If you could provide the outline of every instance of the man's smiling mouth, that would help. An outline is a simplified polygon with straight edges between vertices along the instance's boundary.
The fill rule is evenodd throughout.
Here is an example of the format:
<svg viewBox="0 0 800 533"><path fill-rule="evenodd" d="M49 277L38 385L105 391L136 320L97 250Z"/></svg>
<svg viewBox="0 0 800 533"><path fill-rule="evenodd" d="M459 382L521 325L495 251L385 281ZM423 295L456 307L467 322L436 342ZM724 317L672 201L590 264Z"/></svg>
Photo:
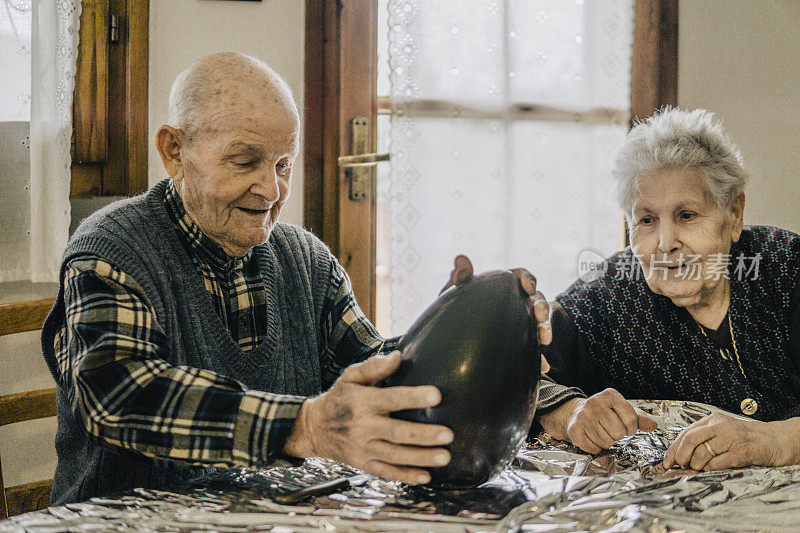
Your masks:
<svg viewBox="0 0 800 533"><path fill-rule="evenodd" d="M268 212L268 209L249 209L241 207L237 208L247 213L253 215L262 215Z"/></svg>

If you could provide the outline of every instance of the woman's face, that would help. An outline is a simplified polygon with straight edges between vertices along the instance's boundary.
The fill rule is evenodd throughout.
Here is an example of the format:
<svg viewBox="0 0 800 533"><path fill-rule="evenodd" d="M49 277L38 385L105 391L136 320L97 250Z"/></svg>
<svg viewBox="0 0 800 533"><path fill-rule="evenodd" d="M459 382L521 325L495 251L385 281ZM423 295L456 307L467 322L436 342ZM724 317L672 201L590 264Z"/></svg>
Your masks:
<svg viewBox="0 0 800 533"><path fill-rule="evenodd" d="M632 249L642 266L648 287L654 292L668 297L678 306L690 308L708 305L725 292L727 285L727 262L732 242L738 241L742 228L742 213L744 206L744 194L735 200L730 211L722 211L716 204L699 171L691 168L670 168L640 177L634 191L630 236Z"/></svg>

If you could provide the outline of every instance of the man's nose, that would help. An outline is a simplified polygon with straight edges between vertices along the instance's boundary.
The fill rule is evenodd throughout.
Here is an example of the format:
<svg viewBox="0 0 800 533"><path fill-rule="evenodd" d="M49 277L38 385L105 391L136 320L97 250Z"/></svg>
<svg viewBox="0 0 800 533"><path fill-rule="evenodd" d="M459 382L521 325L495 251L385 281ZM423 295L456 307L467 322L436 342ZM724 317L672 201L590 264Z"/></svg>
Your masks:
<svg viewBox="0 0 800 533"><path fill-rule="evenodd" d="M272 166L263 172L259 173L256 179L250 188L251 193L255 194L262 197L269 202L274 203L280 198L279 176L278 176L274 166Z"/></svg>
<svg viewBox="0 0 800 533"><path fill-rule="evenodd" d="M680 240L676 226L670 222L664 222L659 225L659 240L658 251L664 253L671 253L676 251L680 246Z"/></svg>

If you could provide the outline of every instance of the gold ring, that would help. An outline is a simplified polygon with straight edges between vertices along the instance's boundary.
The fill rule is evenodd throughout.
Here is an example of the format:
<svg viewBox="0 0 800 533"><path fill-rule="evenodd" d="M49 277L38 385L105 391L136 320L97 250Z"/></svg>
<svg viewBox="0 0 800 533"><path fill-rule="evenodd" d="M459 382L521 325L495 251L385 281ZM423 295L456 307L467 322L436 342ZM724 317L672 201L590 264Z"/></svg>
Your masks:
<svg viewBox="0 0 800 533"><path fill-rule="evenodd" d="M702 443L711 455L713 457L717 456L717 452L716 454L713 449L710 445L708 441L705 441Z"/></svg>

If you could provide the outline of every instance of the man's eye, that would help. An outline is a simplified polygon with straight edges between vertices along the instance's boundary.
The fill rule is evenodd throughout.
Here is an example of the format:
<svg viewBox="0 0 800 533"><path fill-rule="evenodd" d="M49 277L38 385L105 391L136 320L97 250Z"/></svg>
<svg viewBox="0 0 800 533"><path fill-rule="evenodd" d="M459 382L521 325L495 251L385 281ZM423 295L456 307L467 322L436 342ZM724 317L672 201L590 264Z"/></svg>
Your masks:
<svg viewBox="0 0 800 533"><path fill-rule="evenodd" d="M653 219L653 217L649 216L644 216L639 219L639 224L644 225L648 225L652 223Z"/></svg>
<svg viewBox="0 0 800 533"><path fill-rule="evenodd" d="M243 168L250 167L254 164L252 160L231 160L232 163L237 166Z"/></svg>
<svg viewBox="0 0 800 533"><path fill-rule="evenodd" d="M276 165L276 167L277 173L282 176L286 175L291 171L292 167L292 163L290 162L281 162Z"/></svg>
<svg viewBox="0 0 800 533"><path fill-rule="evenodd" d="M692 212L685 211L680 213L680 216L682 220L691 220L697 216L697 214Z"/></svg>

